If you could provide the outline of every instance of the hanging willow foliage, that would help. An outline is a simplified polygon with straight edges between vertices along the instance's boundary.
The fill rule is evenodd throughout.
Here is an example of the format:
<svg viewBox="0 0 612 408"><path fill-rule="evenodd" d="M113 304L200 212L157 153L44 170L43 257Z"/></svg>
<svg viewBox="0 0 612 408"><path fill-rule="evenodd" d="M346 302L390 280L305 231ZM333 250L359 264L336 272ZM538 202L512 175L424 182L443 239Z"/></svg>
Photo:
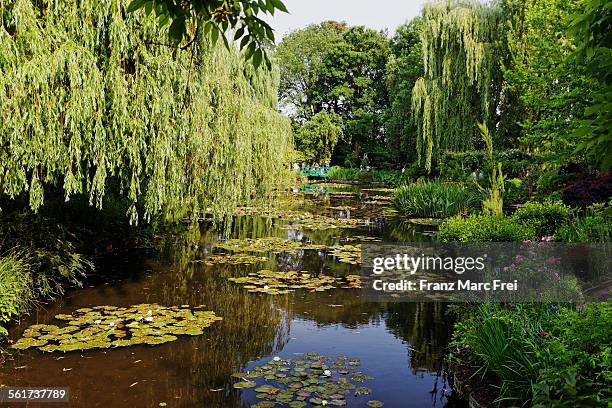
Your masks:
<svg viewBox="0 0 612 408"><path fill-rule="evenodd" d="M184 49L159 44L165 37L153 19L145 17L144 12L126 14L127 0L0 0L0 193L12 198L27 193L31 209L37 210L44 202L45 191L52 186L62 187L67 200L75 194L88 194L91 204L101 207L106 190L114 186L133 203L128 215L133 223L143 216L147 220L157 213L172 219L189 213L196 215L208 209L219 220L237 205L268 194L274 187L292 144L290 123L276 111L278 73L255 69L246 63L235 48L230 51L223 46L213 46L201 37Z"/></svg>
<svg viewBox="0 0 612 408"><path fill-rule="evenodd" d="M469 1L445 1L428 4L424 7L421 40L425 73L414 85L412 100L413 114L419 129L417 143L417 149L420 161L424 155L426 169L431 170L432 158L439 157L440 150L463 150L471 148L477 133L477 122L489 122L492 105L490 91L493 74L495 70L494 43L499 17L498 7Z"/></svg>

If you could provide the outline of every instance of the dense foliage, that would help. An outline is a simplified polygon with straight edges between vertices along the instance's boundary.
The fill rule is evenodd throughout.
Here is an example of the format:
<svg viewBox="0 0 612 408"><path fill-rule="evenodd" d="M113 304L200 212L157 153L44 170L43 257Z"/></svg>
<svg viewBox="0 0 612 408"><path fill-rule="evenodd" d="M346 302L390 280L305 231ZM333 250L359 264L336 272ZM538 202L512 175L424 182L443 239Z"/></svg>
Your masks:
<svg viewBox="0 0 612 408"><path fill-rule="evenodd" d="M400 214L412 217L444 218L460 214L465 215L480 209L482 198L481 194L460 184L454 183L445 183L437 181L414 183L396 189L392 201L394 209Z"/></svg>
<svg viewBox="0 0 612 408"><path fill-rule="evenodd" d="M94 205L101 206L104 195L111 189L130 199L129 215L135 223L140 216L147 220L159 212L169 218L210 211L218 218L233 211L234 206L269 193L278 179L291 141L290 124L276 111L277 75L245 65L237 49L212 46L200 33L188 51L156 44L160 32L154 20L137 14L126 14L124 1L74 1L41 3L28 0L10 0L3 3L0 31L0 190L5 198L29 194L30 208L37 209L45 202L45 194L60 188L67 201L74 194L86 194Z"/></svg>
<svg viewBox="0 0 612 408"><path fill-rule="evenodd" d="M482 367L478 375L483 376L491 375L499 383L501 398L514 404L537 407L605 406L612 398L608 385L612 377L612 368L610 360L612 333L608 328L612 322L612 304L608 302L588 304L583 310L561 305L510 305L486 304L464 311L464 316L453 335L455 348L468 350Z"/></svg>
<svg viewBox="0 0 612 408"><path fill-rule="evenodd" d="M128 7L130 13L143 8L148 16L154 11L161 28L169 24L168 33L170 39L175 42L180 42L188 33L188 25L196 26L196 32L203 31L214 44L221 37L229 49L229 44L225 34L229 29L233 29L234 42L240 40L240 49L246 48L245 59L253 59L253 63L256 69L264 60L269 70L272 66L265 47L275 40L273 29L257 15L264 14L273 15L277 11L289 12L281 0L215 0L193 1L159 0L132 0Z"/></svg>
<svg viewBox="0 0 612 408"><path fill-rule="evenodd" d="M364 154L374 154L378 151L386 149L383 131L383 113L387 103L387 96L385 80L386 66L389 54L389 42L384 34L364 27L347 27L344 23L324 22L294 32L285 37L274 52L281 70L281 81L280 96L281 102L298 127L304 125L320 112L325 111L336 113L342 118L343 136L334 153L334 160L341 164L355 165ZM300 144L300 132L297 130L297 144Z"/></svg>

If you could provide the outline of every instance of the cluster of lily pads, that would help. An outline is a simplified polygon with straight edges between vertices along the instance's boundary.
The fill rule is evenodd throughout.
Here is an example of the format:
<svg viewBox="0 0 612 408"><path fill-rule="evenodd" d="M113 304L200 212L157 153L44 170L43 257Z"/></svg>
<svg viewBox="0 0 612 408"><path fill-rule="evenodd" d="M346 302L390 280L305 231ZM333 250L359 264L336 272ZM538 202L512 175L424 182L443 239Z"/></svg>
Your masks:
<svg viewBox="0 0 612 408"><path fill-rule="evenodd" d="M231 239L218 244L217 247L226 250L234 252L253 252L258 253L271 252L276 253L300 250L327 250L332 255L338 258L338 261L356 265L360 263L361 253L361 245L337 245L329 247L302 241L288 240L276 237L263 237L265 238L245 239ZM258 259L258 257L248 258L249 260ZM219 255L217 259L223 259Z"/></svg>
<svg viewBox="0 0 612 408"><path fill-rule="evenodd" d="M287 209L283 209L275 207L271 208L243 207L239 210L239 215L255 215L268 218L281 219L290 222L292 227L297 228L302 228L312 230L321 230L341 228L353 228L361 226L365 224L365 220L354 218L339 218L331 217L319 214L314 214L310 212Z"/></svg>
<svg viewBox="0 0 612 408"><path fill-rule="evenodd" d="M280 271L260 270L261 271L251 273L244 277L232 277L227 279L242 286L250 292L255 293L265 293L271 295L280 295L289 293L297 289L305 289L314 292L320 292L328 290L340 288L347 289L356 289L361 288L360 276L356 275L349 275L342 277L336 277L325 275L313 275L309 273L292 271L284 272Z"/></svg>
<svg viewBox="0 0 612 408"><path fill-rule="evenodd" d="M361 249L361 245L348 245L338 245L331 247L329 254L337 258L339 262L357 265L361 263L361 256L362 252Z"/></svg>
<svg viewBox="0 0 612 408"><path fill-rule="evenodd" d="M20 339L11 346L15 349L37 348L44 352L86 350L128 346L140 344L156 345L177 340L176 336L183 335L195 336L203 334L203 329L222 319L213 312L204 310L204 306L191 307L187 305L166 307L155 304L140 304L127 308L108 306L100 306L79 309L71 314L59 314L54 318L67 322L67 326L61 327L54 325L36 324L27 328Z"/></svg>
<svg viewBox="0 0 612 408"><path fill-rule="evenodd" d="M236 252L272 252L277 253L282 252L311 249L322 249L326 247L322 245L316 245L311 243L293 240L288 240L276 237L263 237L265 238L245 239L229 239L217 245L217 247L226 250Z"/></svg>
<svg viewBox="0 0 612 408"><path fill-rule="evenodd" d="M267 261L269 259L264 256L257 256L246 254L240 253L235 254L212 254L207 256L203 259L192 261L195 263L202 263L209 266L220 264L250 265L251 265Z"/></svg>
<svg viewBox="0 0 612 408"><path fill-rule="evenodd" d="M279 405L294 408L303 408L309 406L347 406L346 398L351 394L356 397L366 396L372 393L371 389L356 384L373 379L357 370L361 361L340 355L336 360L311 352L299 359L283 359L276 357L266 363L259 365L251 373L236 373L232 376L241 380L232 385L237 389L253 389L261 401L250 406L254 408L271 408ZM376 400L368 400L367 407L383 407L383 403Z"/></svg>

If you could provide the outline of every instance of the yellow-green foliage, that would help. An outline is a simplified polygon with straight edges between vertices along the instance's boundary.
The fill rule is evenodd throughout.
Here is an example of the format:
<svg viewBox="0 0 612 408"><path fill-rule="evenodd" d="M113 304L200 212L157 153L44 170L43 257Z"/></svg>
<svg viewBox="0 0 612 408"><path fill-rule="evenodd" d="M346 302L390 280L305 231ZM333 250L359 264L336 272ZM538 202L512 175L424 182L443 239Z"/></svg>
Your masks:
<svg viewBox="0 0 612 408"><path fill-rule="evenodd" d="M423 22L420 33L425 75L416 81L413 91L412 104L414 118L418 121L419 135L417 142L419 160L424 154L426 170L431 170L432 158L439 156L440 150L462 150L471 148L475 134L477 121L488 121L491 101L490 94L491 78L495 62L492 43L495 37L499 13L497 7L466 0L467 1L441 1L428 4L423 8ZM474 104L475 99L480 102L479 106Z"/></svg>
<svg viewBox="0 0 612 408"><path fill-rule="evenodd" d="M36 210L43 204L45 191L52 185L62 188L67 199L74 194L88 194L92 205L101 206L102 198L112 184L133 202L129 214L133 223L141 216L148 220L157 212L174 219L189 212L195 215L209 208L218 219L232 211L234 206L268 194L274 187L292 144L290 125L277 111L276 101L278 73L254 69L243 61L235 47L212 46L200 36L185 49L165 45L166 37L154 21L142 12L126 13L127 0L1 0L0 6L0 193L12 197L28 193L31 208Z"/></svg>

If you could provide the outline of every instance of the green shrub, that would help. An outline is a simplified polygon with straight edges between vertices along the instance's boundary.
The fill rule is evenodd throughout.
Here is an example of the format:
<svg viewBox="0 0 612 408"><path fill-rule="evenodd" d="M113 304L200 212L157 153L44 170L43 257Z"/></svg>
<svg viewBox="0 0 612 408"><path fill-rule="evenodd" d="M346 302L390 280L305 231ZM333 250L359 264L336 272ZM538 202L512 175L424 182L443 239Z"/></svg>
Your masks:
<svg viewBox="0 0 612 408"><path fill-rule="evenodd" d="M529 198L529 189L527 184L523 180L516 178L511 179L507 179L505 182L505 191L503 197L505 206L509 206L515 204L521 204L526 202Z"/></svg>
<svg viewBox="0 0 612 408"><path fill-rule="evenodd" d="M512 400L525 406L546 407L606 406L612 396L612 391L608 385L612 379L612 320L612 302L590 303L581 311L568 306L536 304L512 305L486 304L470 309L466 308L455 328L452 344L454 348L468 351L480 368L480 374L491 373L498 379L500 387L500 399Z"/></svg>
<svg viewBox="0 0 612 408"><path fill-rule="evenodd" d="M567 224L570 218L572 210L560 201L553 202L547 201L543 203L535 202L529 202L519 209L513 214L513 218L524 224L528 224L534 227L536 231L536 237L553 236L560 227Z"/></svg>
<svg viewBox="0 0 612 408"><path fill-rule="evenodd" d="M466 180L474 170L485 170L486 166L486 160L484 152L480 151L458 152L453 152L447 151L442 155L437 169L441 178L445 180L458 181Z"/></svg>
<svg viewBox="0 0 612 408"><path fill-rule="evenodd" d="M396 211L404 215L414 217L420 217L443 218L459 214L467 214L471 211L478 209L481 203L482 196L460 184L445 183L437 181L432 182L415 183L399 187L395 192L393 198L393 205Z"/></svg>
<svg viewBox="0 0 612 408"><path fill-rule="evenodd" d="M440 227L438 236L440 241L445 242L511 242L522 241L528 239L534 239L537 235L533 226L522 224L512 217L500 216L476 215L472 215L468 217L457 216L446 220Z"/></svg>
<svg viewBox="0 0 612 408"><path fill-rule="evenodd" d="M402 185L407 182L409 177L408 173L403 173L399 171L370 169L366 171L353 168L347 168L334 166L328 174L328 179L333 180L358 181L361 182L384 182L394 187Z"/></svg>
<svg viewBox="0 0 612 408"><path fill-rule="evenodd" d="M6 335L6 330L3 326L11 320L25 311L34 297L33 288L33 280L32 273L28 264L22 257L15 254L10 254L0 258L0 336Z"/></svg>
<svg viewBox="0 0 612 408"><path fill-rule="evenodd" d="M581 218L575 218L572 222L565 225L560 228L555 235L555 240L563 242L581 243L612 242L612 218L601 214L596 214Z"/></svg>

